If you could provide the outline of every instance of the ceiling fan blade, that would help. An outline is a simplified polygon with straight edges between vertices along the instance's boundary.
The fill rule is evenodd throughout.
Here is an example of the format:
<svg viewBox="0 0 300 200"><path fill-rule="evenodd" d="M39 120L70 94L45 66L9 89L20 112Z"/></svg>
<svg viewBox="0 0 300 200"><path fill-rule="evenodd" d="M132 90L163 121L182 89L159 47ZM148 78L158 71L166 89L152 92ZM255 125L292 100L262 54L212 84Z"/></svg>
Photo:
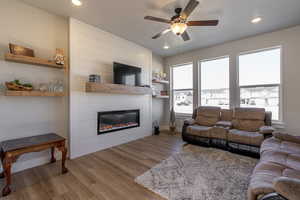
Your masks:
<svg viewBox="0 0 300 200"><path fill-rule="evenodd" d="M167 23L170 24L171 22L171 20L169 20L161 18L150 16L145 16L144 18L145 20L149 20L163 23Z"/></svg>
<svg viewBox="0 0 300 200"><path fill-rule="evenodd" d="M191 21L187 22L187 25L190 26L217 26L219 22L218 20L207 20L203 21Z"/></svg>
<svg viewBox="0 0 300 200"><path fill-rule="evenodd" d="M186 30L183 34L181 34L182 39L185 41L191 40L190 39L190 37L188 33L187 32Z"/></svg>
<svg viewBox="0 0 300 200"><path fill-rule="evenodd" d="M189 2L183 11L182 10L181 17L184 17L182 18L187 19L197 6L198 6L199 2L195 0L190 0Z"/></svg>
<svg viewBox="0 0 300 200"><path fill-rule="evenodd" d="M167 33L171 31L171 29L167 29L163 31L152 37L152 39L156 39Z"/></svg>

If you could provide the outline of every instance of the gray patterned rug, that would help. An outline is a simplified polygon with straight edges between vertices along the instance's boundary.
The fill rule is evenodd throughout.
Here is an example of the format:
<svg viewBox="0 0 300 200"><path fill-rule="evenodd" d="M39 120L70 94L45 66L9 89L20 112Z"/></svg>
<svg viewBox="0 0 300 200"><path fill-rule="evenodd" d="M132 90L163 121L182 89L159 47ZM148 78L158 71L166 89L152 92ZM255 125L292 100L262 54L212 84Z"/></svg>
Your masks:
<svg viewBox="0 0 300 200"><path fill-rule="evenodd" d="M148 171L135 179L137 183L169 200L216 200L220 199L225 200L246 200L247 189L252 171L258 160L234 154L221 150L210 148L206 148L189 145L183 149L183 152L173 155Z"/></svg>

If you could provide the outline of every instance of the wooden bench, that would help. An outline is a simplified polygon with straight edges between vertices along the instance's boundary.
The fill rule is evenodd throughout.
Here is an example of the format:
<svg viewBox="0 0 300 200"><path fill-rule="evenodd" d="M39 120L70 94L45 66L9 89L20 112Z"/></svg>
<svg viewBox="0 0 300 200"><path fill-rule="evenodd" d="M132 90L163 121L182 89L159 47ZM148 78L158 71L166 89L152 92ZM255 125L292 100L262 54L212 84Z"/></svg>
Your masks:
<svg viewBox="0 0 300 200"><path fill-rule="evenodd" d="M44 150L51 148L51 163L54 163L56 160L54 155L56 147L62 154L62 174L69 172L65 166L66 157L67 153L67 149L65 146L65 138L53 133L49 134L41 135L10 140L5 141L1 142L0 147L0 155L2 163L3 168L3 172L0 174L0 178L6 178L6 184L2 191L2 196L6 196L11 193L10 184L11 186L11 168L13 163L23 154L32 152L36 152Z"/></svg>

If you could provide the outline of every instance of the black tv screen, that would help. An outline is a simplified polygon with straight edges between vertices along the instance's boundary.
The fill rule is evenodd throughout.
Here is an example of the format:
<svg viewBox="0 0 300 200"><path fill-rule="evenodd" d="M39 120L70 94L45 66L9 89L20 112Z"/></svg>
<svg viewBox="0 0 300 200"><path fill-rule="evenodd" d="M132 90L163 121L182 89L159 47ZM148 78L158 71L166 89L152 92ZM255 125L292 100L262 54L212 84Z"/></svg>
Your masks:
<svg viewBox="0 0 300 200"><path fill-rule="evenodd" d="M116 84L120 84L134 86L141 86L141 68L135 67L115 62L113 63L114 79L114 83Z"/></svg>

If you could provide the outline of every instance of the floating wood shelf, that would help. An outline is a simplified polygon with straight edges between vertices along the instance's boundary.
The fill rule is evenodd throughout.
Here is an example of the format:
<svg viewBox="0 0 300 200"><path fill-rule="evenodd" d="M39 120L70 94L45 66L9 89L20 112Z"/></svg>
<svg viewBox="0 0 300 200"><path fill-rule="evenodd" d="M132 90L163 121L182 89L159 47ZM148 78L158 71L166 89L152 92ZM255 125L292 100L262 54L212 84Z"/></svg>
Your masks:
<svg viewBox="0 0 300 200"><path fill-rule="evenodd" d="M34 91L14 91L9 90L5 91L5 96L29 96L46 97L60 97L65 96L65 93L63 92L50 92Z"/></svg>
<svg viewBox="0 0 300 200"><path fill-rule="evenodd" d="M28 64L36 65L46 67L61 69L64 69L64 66L62 65L57 65L54 61L40 58L34 57L24 56L7 53L6 55L5 53L5 60L13 62Z"/></svg>
<svg viewBox="0 0 300 200"><path fill-rule="evenodd" d="M160 96L153 96L153 98L167 99L169 99L169 96L166 96L162 95Z"/></svg>
<svg viewBox="0 0 300 200"><path fill-rule="evenodd" d="M86 82L86 92L97 93L111 93L118 94L137 95L151 95L152 93L152 89L147 87L137 87L124 85L116 84L108 84L92 83L88 82L87 84Z"/></svg>
<svg viewBox="0 0 300 200"><path fill-rule="evenodd" d="M169 81L163 80L152 80L152 83L165 84L169 84Z"/></svg>

